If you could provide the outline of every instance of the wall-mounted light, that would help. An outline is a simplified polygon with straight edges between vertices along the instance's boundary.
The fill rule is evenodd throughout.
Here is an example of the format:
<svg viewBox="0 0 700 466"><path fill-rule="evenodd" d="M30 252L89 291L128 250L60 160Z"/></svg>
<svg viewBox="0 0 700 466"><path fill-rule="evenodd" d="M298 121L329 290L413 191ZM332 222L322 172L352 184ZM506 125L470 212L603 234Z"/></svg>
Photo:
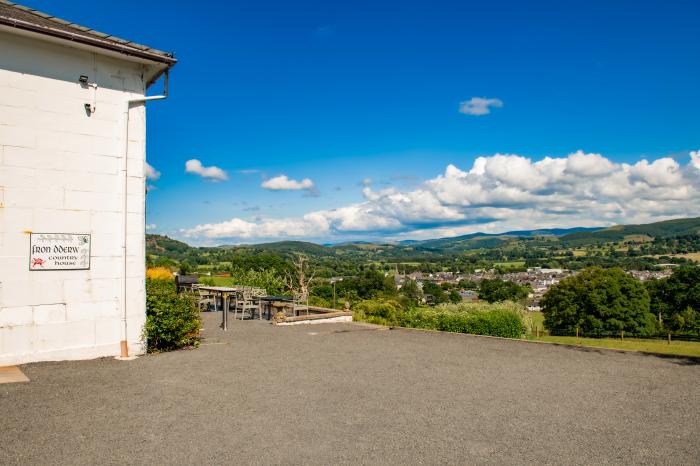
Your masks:
<svg viewBox="0 0 700 466"><path fill-rule="evenodd" d="M87 114L89 116L96 111L96 100L97 84L90 84L88 75L80 75L78 81L82 87L88 89L92 88L93 93L92 103L85 103L84 107Z"/></svg>

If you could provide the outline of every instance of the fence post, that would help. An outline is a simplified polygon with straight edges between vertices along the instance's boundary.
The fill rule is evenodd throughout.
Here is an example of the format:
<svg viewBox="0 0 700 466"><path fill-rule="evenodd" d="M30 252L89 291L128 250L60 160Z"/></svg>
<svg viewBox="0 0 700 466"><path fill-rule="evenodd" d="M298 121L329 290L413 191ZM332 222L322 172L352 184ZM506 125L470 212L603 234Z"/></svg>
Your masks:
<svg viewBox="0 0 700 466"><path fill-rule="evenodd" d="M624 340L624 330L621 330L621 339Z"/></svg>
<svg viewBox="0 0 700 466"><path fill-rule="evenodd" d="M535 326L536 332L536 337L539 337L539 326L537 325Z"/></svg>
<svg viewBox="0 0 700 466"><path fill-rule="evenodd" d="M668 343L670 346L671 342L671 334L669 331L668 336Z"/></svg>

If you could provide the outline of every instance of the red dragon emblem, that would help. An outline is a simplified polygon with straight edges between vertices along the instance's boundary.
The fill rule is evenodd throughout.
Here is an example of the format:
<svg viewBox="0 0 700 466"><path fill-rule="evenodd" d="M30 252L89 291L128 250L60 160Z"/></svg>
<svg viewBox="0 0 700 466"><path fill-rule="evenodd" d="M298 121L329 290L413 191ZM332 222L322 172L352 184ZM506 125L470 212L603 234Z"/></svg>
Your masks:
<svg viewBox="0 0 700 466"><path fill-rule="evenodd" d="M40 258L33 258L32 261L32 268L39 266L43 267L44 265L44 260Z"/></svg>

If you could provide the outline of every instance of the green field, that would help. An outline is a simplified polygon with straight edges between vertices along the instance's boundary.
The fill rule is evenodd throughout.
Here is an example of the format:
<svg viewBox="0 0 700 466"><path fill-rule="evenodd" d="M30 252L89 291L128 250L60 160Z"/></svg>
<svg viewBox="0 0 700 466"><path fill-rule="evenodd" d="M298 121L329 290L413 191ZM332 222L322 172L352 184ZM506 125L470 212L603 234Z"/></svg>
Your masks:
<svg viewBox="0 0 700 466"><path fill-rule="evenodd" d="M638 339L614 339L608 338L604 339L586 338L581 338L561 336L543 336L537 337L530 335L525 339L536 341L564 344L575 346L582 346L606 348L633 351L657 353L673 355L690 356L700 357L700 342L672 341L670 345L664 340Z"/></svg>
<svg viewBox="0 0 700 466"><path fill-rule="evenodd" d="M532 320L533 327L535 326L539 328L541 333L542 332L544 328L543 324L544 318L542 312L527 312L527 314Z"/></svg>
<svg viewBox="0 0 700 466"><path fill-rule="evenodd" d="M206 277L206 281L211 281L213 284L213 286L219 286L230 287L238 285L233 277L219 277L213 276L211 277Z"/></svg>
<svg viewBox="0 0 700 466"><path fill-rule="evenodd" d="M672 341L670 346L666 340L658 339L638 339L628 338L624 339L616 338L606 338L602 339L592 338L577 338L574 336L557 336L541 335L538 337L532 334L528 334L525 339L553 343L557 343L578 346L588 346L624 350L690 356L700 356L700 342ZM544 317L541 312L528 312L527 314L532 320L533 326L537 326L542 334L544 327L543 325Z"/></svg>
<svg viewBox="0 0 700 466"><path fill-rule="evenodd" d="M512 267L524 267L525 265L525 261L509 261L505 262L496 262L492 265L495 267L501 267L505 268Z"/></svg>

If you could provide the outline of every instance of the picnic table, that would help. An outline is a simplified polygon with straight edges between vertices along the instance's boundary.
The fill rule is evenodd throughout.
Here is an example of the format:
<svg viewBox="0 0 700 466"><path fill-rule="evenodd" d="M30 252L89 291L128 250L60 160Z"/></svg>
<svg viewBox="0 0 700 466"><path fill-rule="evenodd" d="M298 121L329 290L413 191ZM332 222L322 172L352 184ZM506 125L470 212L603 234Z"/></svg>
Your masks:
<svg viewBox="0 0 700 466"><path fill-rule="evenodd" d="M197 289L201 290L208 291L215 295L220 295L222 302L223 313L222 322L222 327L226 332L228 325L228 307L229 299L230 295L235 293L241 289L237 287L202 286ZM216 311L216 302L217 302L215 298L214 305Z"/></svg>

